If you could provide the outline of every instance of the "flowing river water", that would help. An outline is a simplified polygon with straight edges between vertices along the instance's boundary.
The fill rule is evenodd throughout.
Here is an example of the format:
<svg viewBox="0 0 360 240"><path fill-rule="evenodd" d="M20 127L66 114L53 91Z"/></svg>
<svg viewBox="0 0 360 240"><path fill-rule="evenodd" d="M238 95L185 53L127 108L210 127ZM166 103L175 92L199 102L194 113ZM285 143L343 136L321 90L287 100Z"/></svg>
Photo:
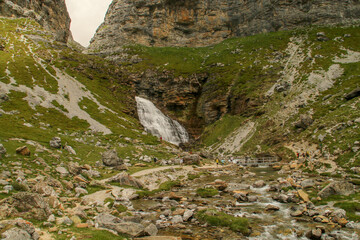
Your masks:
<svg viewBox="0 0 360 240"><path fill-rule="evenodd" d="M181 236L184 240L217 239L226 239L274 240L281 239L285 240L308 239L305 235L306 232L317 227L323 228L326 232L321 239L351 240L355 240L359 239L360 230L345 228L337 228L332 225L314 222L311 217L302 216L293 218L290 214L297 203L281 203L272 199L276 193L269 191L270 185L274 183L277 179L285 176L277 173L270 168L252 168L247 170L253 174L248 176L244 170L240 173L233 170L228 170L209 172L201 177L187 182L184 186L173 189L176 194L188 198L188 205L195 205L201 208L213 208L231 215L244 217L248 218L251 226L251 232L250 236L244 236L222 228L199 224L194 221L183 225L187 228L165 228L160 230L161 235ZM253 202L239 202L229 193L223 193L212 198L202 198L196 195L196 189L205 187L217 179L230 183L247 185L250 187L246 191L257 197L257 201ZM158 211L161 215L161 208L164 210L163 202L161 197L155 197L150 200L137 200L133 201L135 209L143 211ZM265 180L266 186L259 188L252 187L253 183L258 180ZM279 207L279 211L266 211L265 208L270 204ZM173 208L184 207L180 202L180 205Z"/></svg>

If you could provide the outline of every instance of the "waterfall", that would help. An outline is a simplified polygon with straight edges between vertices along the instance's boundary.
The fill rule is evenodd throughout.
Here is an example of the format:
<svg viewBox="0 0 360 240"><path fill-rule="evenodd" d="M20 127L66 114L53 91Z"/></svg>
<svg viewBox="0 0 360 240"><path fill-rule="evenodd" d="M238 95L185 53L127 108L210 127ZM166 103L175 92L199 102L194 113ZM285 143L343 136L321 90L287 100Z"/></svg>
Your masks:
<svg viewBox="0 0 360 240"><path fill-rule="evenodd" d="M189 141L189 136L185 128L181 124L165 115L150 101L146 99L140 97L136 97L138 115L140 120L140 123L144 126L145 130L149 132L153 135L158 137L162 137L162 139L171 143L178 145L181 143L185 143Z"/></svg>

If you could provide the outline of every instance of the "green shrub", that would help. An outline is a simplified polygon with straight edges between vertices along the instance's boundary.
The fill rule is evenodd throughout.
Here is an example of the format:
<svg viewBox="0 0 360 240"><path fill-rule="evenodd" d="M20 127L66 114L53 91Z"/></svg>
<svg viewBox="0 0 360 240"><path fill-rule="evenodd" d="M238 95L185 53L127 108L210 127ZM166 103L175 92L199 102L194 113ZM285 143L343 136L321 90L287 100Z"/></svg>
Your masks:
<svg viewBox="0 0 360 240"><path fill-rule="evenodd" d="M198 195L204 198L207 198L212 197L218 194L219 193L217 189L209 188L200 188L196 190L197 195Z"/></svg>
<svg viewBox="0 0 360 240"><path fill-rule="evenodd" d="M248 235L249 233L249 224L248 219L239 217L235 217L224 213L222 212L218 212L214 210L202 210L204 211L200 211L196 214L196 218L200 221L202 222L206 222L209 224L213 226L217 226L228 227L233 231L243 233L241 234Z"/></svg>
<svg viewBox="0 0 360 240"><path fill-rule="evenodd" d="M121 204L119 204L114 207L116 208L118 212L123 213L121 212L126 212L127 211L127 207Z"/></svg>
<svg viewBox="0 0 360 240"><path fill-rule="evenodd" d="M12 185L15 191L24 192L24 191L28 191L28 187L26 185L19 183L15 181L15 182L12 183Z"/></svg>

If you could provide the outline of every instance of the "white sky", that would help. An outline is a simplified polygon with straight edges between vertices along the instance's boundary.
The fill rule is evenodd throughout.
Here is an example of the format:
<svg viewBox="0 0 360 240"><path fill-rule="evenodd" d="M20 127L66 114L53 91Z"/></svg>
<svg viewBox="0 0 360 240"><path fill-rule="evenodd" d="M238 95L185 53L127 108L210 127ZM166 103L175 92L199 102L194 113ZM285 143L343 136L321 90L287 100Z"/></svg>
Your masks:
<svg viewBox="0 0 360 240"><path fill-rule="evenodd" d="M86 47L89 45L89 42L95 33L98 27L104 20L105 15L108 7L113 0L66 0L67 8L71 18L71 29L74 39L81 44Z"/></svg>

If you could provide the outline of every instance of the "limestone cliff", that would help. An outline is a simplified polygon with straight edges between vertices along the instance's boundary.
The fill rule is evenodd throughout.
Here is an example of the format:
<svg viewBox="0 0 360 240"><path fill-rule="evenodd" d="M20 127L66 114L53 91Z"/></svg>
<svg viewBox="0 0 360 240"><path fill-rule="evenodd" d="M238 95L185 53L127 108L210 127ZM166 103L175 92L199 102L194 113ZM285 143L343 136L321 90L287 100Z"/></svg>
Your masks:
<svg viewBox="0 0 360 240"><path fill-rule="evenodd" d="M119 50L119 46L131 43L135 43L150 46L205 46L214 44L231 37L250 35L312 25L324 25L353 22L360 19L360 2L355 0L267 0L152 0L114 0L107 13L105 21L99 28L92 41L90 50L98 52L110 53Z"/></svg>
<svg viewBox="0 0 360 240"><path fill-rule="evenodd" d="M13 17L11 16L20 17L30 17L34 19L40 23L45 29L50 31L54 33L56 40L66 42L71 34L70 31L70 24L71 20L66 7L65 0L4 0L0 0L0 16Z"/></svg>

